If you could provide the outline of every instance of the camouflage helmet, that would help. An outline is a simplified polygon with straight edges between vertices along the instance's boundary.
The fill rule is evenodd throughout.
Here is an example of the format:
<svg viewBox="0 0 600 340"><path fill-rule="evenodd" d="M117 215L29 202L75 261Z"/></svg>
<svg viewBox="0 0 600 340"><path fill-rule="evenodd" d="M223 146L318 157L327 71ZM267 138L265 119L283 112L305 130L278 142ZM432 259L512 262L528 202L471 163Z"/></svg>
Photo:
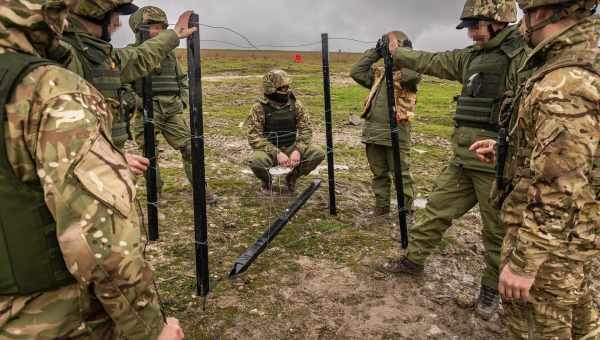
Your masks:
<svg viewBox="0 0 600 340"><path fill-rule="evenodd" d="M133 4L133 0L81 0L78 6L75 7L71 12L80 16L96 20L103 20L108 13L115 12L124 15L129 15L138 10L137 6Z"/></svg>
<svg viewBox="0 0 600 340"><path fill-rule="evenodd" d="M138 32L140 26L146 24L164 24L166 27L168 24L168 19L166 13L161 9L157 7L153 6L147 6L141 8L132 15L130 16L129 21L130 28L135 32Z"/></svg>
<svg viewBox="0 0 600 340"><path fill-rule="evenodd" d="M525 11L531 9L544 6L559 5L563 4L568 6L568 5L572 5L576 6L578 10L582 10L588 12L593 13L593 10L598 6L599 0L517 0L520 8Z"/></svg>
<svg viewBox="0 0 600 340"><path fill-rule="evenodd" d="M50 31L54 33L54 36L49 36L50 40L57 39L64 31L68 10L77 4L78 0L0 0L0 40L10 41L14 47L17 47L27 52L31 52L31 41L26 40L33 35L30 33L41 31L46 32ZM28 33L24 36L10 33L13 30ZM48 41L48 47L53 41Z"/></svg>
<svg viewBox="0 0 600 340"><path fill-rule="evenodd" d="M471 27L480 20L486 20L504 23L511 23L517 21L517 6L514 0L467 0L460 18L462 22L457 26L457 30L462 28Z"/></svg>
<svg viewBox="0 0 600 340"><path fill-rule="evenodd" d="M285 86L289 86L291 83L291 79L285 71L281 70L272 70L267 73L263 78L263 86L264 94L268 95L276 93L278 88Z"/></svg>

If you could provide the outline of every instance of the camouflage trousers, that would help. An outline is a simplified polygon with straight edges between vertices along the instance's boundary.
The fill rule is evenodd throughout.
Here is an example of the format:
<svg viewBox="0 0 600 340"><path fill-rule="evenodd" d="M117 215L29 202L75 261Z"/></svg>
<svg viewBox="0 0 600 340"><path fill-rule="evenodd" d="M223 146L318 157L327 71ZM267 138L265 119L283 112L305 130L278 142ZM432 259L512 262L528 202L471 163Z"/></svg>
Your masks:
<svg viewBox="0 0 600 340"><path fill-rule="evenodd" d="M184 170L190 183L192 183L192 159L190 133L190 129L189 124L181 113L163 113L159 105L155 105L154 116L156 134L161 133L169 145L181 153L184 166ZM144 145L144 134L143 119L138 115L133 124L133 132L135 141L143 151ZM160 177L160 172L157 167L157 173L158 191L161 192L164 184Z"/></svg>
<svg viewBox="0 0 600 340"><path fill-rule="evenodd" d="M576 339L596 340L600 339L600 323L597 306L593 300L590 284L591 259L587 261L578 261L550 255L540 268L530 292L528 304L503 300L505 323L513 339L552 340L565 340ZM513 250L518 228L512 228L508 232L503 245L502 252L503 262ZM589 334L595 331L598 334Z"/></svg>
<svg viewBox="0 0 600 340"><path fill-rule="evenodd" d="M371 171L373 175L372 187L375 197L375 207L380 208L386 208L390 206L390 183L394 173L393 147L368 143L366 146L366 153ZM414 181L410 172L409 147L401 149L401 165L403 184L403 190L406 207L412 208L415 194Z"/></svg>
<svg viewBox="0 0 600 340"><path fill-rule="evenodd" d="M277 162L276 155L271 155L262 151L254 151L249 158L247 162L254 174L263 182L270 182L271 178L269 171L270 168L275 166ZM325 153L320 148L313 146L309 146L304 150L299 150L301 154L301 163L291 172L296 178L307 175L317 167L325 158ZM281 149L288 157L295 149L293 146Z"/></svg>
<svg viewBox="0 0 600 340"><path fill-rule="evenodd" d="M485 252L485 259L486 266L482 279L482 284L493 289L497 289L499 273L500 253L503 239L505 232L499 220L499 211L492 206L489 200L490 194L495 177L493 173L466 169L451 163L435 181L433 190L429 197L423 216L417 220L417 224L410 230L410 239L407 257L417 264L424 265L425 261L440 244L444 234L452 224L453 220L462 216L478 204L480 209L483 227L482 233Z"/></svg>
<svg viewBox="0 0 600 340"><path fill-rule="evenodd" d="M117 338L115 325L108 315L104 312L101 305L88 300L90 296L82 294L77 284L73 284L48 292L32 294L27 296L0 296L0 340L33 340L72 339L100 340Z"/></svg>

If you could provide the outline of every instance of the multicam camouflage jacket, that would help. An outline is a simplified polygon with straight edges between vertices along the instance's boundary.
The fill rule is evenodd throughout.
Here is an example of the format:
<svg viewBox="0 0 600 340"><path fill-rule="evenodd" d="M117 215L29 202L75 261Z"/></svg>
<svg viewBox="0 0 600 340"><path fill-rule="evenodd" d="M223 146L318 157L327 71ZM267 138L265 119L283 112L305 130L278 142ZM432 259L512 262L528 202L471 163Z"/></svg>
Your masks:
<svg viewBox="0 0 600 340"><path fill-rule="evenodd" d="M297 113L297 136L294 148L303 153L310 145L312 138L312 128L310 122L309 116L301 102L297 101L294 95L290 93L291 100L286 105L282 106L266 98L260 98L257 103L253 106L247 119L247 138L252 149L256 151L262 151L274 157L281 151L264 137L265 113L263 109L263 105L269 105L278 108L282 108L288 105L294 105Z"/></svg>
<svg viewBox="0 0 600 340"><path fill-rule="evenodd" d="M502 207L502 218L507 228L517 228L517 236L513 244L504 245L510 247L507 262L513 272L534 278L541 264L551 255L578 261L588 260L600 251L598 223L600 219L600 165L598 161L600 154L600 51L597 47L600 34L600 18L593 15L564 30L535 49L529 58L528 66L538 69L517 95L517 111L513 114L510 135L511 149L516 150L506 165L505 176L510 182L511 190Z"/></svg>
<svg viewBox="0 0 600 340"><path fill-rule="evenodd" d="M67 267L78 283L57 290L25 296L0 296L0 338L49 339L86 336L107 325L129 339L155 339L160 332L163 324L150 266L144 259L139 217L135 209L135 178L129 169L125 158L110 142L111 117L107 104L101 94L77 75L56 66L42 66L29 73L16 87L6 107L6 143L9 162L16 176L24 183L41 183L46 203L56 223L58 240ZM13 40L0 40L0 53L24 52L35 53L33 48L22 48L23 42L14 49L9 47ZM25 325L12 321L29 318L36 321Z"/></svg>

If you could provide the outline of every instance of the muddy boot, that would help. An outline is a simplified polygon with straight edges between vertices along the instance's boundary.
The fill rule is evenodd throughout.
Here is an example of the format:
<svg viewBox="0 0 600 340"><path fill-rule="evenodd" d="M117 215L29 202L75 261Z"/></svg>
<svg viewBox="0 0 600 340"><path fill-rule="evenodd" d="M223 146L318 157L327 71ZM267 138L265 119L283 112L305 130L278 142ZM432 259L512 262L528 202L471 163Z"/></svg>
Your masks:
<svg viewBox="0 0 600 340"><path fill-rule="evenodd" d="M370 214L371 217L377 217L389 215L390 211L390 208L388 207L375 207Z"/></svg>
<svg viewBox="0 0 600 340"><path fill-rule="evenodd" d="M487 320L491 319L498 309L500 300L499 292L495 289L482 285L480 289L480 293L477 301L476 308L477 313L482 319Z"/></svg>
<svg viewBox="0 0 600 340"><path fill-rule="evenodd" d="M390 260L378 266L378 270L382 272L398 274L420 275L424 272L424 267L411 261L406 256L402 256L396 259Z"/></svg>
<svg viewBox="0 0 600 340"><path fill-rule="evenodd" d="M269 182L263 181L261 179L261 185L260 192L267 195L272 193L272 184L269 180Z"/></svg>
<svg viewBox="0 0 600 340"><path fill-rule="evenodd" d="M286 175L285 179L287 192L292 194L295 193L296 189L297 177L294 173L293 171Z"/></svg>

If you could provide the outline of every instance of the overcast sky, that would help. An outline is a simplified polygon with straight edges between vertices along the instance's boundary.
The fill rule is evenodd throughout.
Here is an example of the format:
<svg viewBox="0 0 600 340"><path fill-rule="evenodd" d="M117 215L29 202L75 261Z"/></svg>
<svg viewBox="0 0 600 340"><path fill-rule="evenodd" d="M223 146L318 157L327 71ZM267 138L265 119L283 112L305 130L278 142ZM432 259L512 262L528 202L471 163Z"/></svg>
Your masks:
<svg viewBox="0 0 600 340"><path fill-rule="evenodd" d="M255 44L275 44L290 43L295 44L319 42L321 33L329 33L330 37L347 37L360 40L375 41L386 31L401 30L407 33L413 41L415 48L427 50L444 50L464 47L470 44L465 31L459 31L455 29L465 0L250 0L135 0L138 6L152 5L159 6L165 10L171 23L175 23L180 13L189 8L200 14L200 23L216 26L227 26L246 35ZM221 40L240 45L248 45L245 41L232 33L217 29L201 28L201 40ZM361 51L372 46L345 41L332 40L330 44L332 50ZM115 45L122 46L134 39L129 28L127 18L123 17L123 26L114 36ZM232 48L221 43L202 41L202 48ZM304 50L319 50L320 46L298 48Z"/></svg>

